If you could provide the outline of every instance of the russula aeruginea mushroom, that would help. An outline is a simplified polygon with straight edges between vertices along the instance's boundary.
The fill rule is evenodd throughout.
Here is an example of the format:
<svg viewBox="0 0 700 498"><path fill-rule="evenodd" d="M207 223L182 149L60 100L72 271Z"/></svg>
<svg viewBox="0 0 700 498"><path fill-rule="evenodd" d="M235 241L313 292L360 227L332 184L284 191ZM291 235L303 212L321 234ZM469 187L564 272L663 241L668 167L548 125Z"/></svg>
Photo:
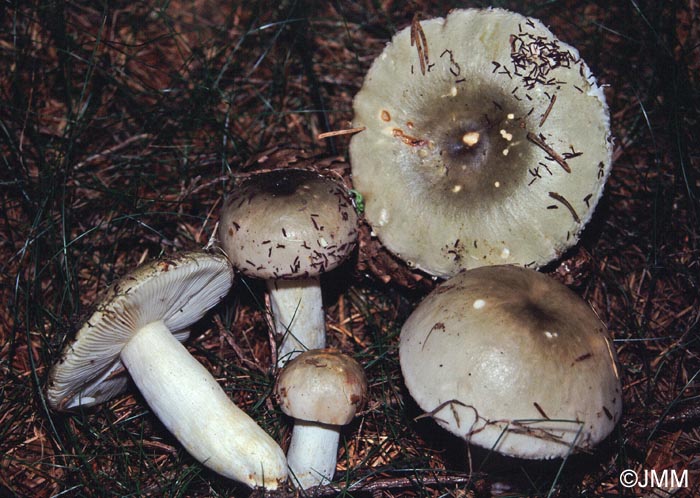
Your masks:
<svg viewBox="0 0 700 498"><path fill-rule="evenodd" d="M78 332L75 340L66 346L59 361L50 372L47 393L48 402L52 408L63 411L95 405L108 400L124 389L128 380L124 367L153 411L190 454L205 466L220 474L248 485L275 489L287 476L286 458L281 448L256 422L234 404L206 368L197 361L178 340L186 340L188 327L197 321L227 294L232 284L233 270L225 256L196 252L190 252L142 265L110 287L90 317Z"/></svg>
<svg viewBox="0 0 700 498"><path fill-rule="evenodd" d="M474 444L510 456L529 459L545 459L565 456L570 452L590 449L610 433L619 419L622 411L622 395L614 348L607 329L587 303L562 284L539 272L517 266L505 265L482 267L462 272L441 284L422 301L402 327L399 352L401 368L407 388L420 407L444 428Z"/></svg>
<svg viewBox="0 0 700 498"><path fill-rule="evenodd" d="M281 371L276 386L276 394L282 411L295 420L287 457L291 475L290 480L298 487L305 489L330 482L335 474L340 429L351 421L366 402L367 394L367 381L362 367L351 357L332 349L306 351L287 363Z"/></svg>
<svg viewBox="0 0 700 498"><path fill-rule="evenodd" d="M440 277L448 277L463 269L492 264L514 264L539 267L556 258L576 242L599 200L610 169L612 152L608 111L603 92L576 49L558 40L540 21L501 9L453 10L447 17L425 20L399 32L372 65L354 102L354 127L366 127L351 139L350 154L354 188L364 196L366 218L383 244L411 266Z"/></svg>
<svg viewBox="0 0 700 498"><path fill-rule="evenodd" d="M282 169L254 174L247 178L229 194L222 209L219 232L221 246L238 270L247 276L266 279L276 334L282 338L278 353L278 366L282 365L303 350L324 348L326 343L325 323L320 282L320 275L336 268L351 254L357 243L357 215L347 189L339 183L312 171L299 169Z"/></svg>

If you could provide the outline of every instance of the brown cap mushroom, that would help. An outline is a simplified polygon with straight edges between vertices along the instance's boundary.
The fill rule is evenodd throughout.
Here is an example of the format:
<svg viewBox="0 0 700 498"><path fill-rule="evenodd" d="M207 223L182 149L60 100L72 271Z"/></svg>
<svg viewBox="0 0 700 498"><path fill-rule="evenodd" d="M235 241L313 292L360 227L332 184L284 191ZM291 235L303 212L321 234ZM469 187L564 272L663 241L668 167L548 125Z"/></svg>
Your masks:
<svg viewBox="0 0 700 498"><path fill-rule="evenodd" d="M365 403L367 395L367 381L362 367L353 359L335 350L325 349L304 352L286 364L277 381L276 392L282 411L296 420L287 456L293 482L304 489L331 481L335 471L340 428L350 422Z"/></svg>
<svg viewBox="0 0 700 498"><path fill-rule="evenodd" d="M194 458L216 472L252 486L264 486L273 490L287 475L286 459L279 445L246 414L234 405L210 373L192 357L178 339L185 340L187 333L175 335L198 320L227 294L232 284L233 271L226 257L202 252L191 252L144 264L112 285L78 333L74 341L66 346L59 361L50 371L47 398L50 406L61 411L106 402L126 386L127 371L154 412Z"/></svg>
<svg viewBox="0 0 700 498"><path fill-rule="evenodd" d="M350 154L354 187L364 196L365 214L379 240L409 265L439 277L449 277L462 269L491 264L515 264L539 267L559 256L577 241L600 197L610 169L612 151L608 111L603 92L576 49L558 40L540 21L500 9L453 10L447 17L420 21L398 33L372 65L354 102L354 126L367 128L351 139Z"/></svg>
<svg viewBox="0 0 700 498"><path fill-rule="evenodd" d="M281 365L300 351L325 347L325 325L319 276L337 267L351 254L356 245L358 219L347 189L339 183L312 171L297 169L279 169L250 176L231 192L222 209L219 236L222 247L236 267L246 275L267 280L276 331L283 338L278 354Z"/></svg>
<svg viewBox="0 0 700 498"><path fill-rule="evenodd" d="M432 416L439 425L472 443L511 456L533 459L563 457L570 452L591 448L607 436L620 418L622 407L621 386L612 341L604 325L586 302L560 283L537 271L515 266L490 266L462 272L438 286L415 310L402 328L400 339L400 363L407 388L420 407Z"/></svg>

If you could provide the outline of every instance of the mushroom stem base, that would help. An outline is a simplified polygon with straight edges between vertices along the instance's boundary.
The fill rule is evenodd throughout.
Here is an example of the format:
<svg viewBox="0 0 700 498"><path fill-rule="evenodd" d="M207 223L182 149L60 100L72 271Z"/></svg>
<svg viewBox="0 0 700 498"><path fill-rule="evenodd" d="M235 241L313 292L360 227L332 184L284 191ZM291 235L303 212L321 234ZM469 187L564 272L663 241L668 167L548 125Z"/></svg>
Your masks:
<svg viewBox="0 0 700 498"><path fill-rule="evenodd" d="M301 352L312 349L323 349L326 344L325 321L322 299L322 293L318 276L306 279L284 280L274 280L268 281L268 289L276 334L282 338L278 351L278 367L282 367Z"/></svg>
<svg viewBox="0 0 700 498"><path fill-rule="evenodd" d="M161 320L142 327L126 345L121 352L121 358L140 391L154 412L191 455L207 467L229 478L245 483L250 486L263 486L269 489L276 489L279 483L286 479L287 471L285 457L279 445L251 418L231 401L207 369L202 366L172 334Z"/></svg>
<svg viewBox="0 0 700 498"><path fill-rule="evenodd" d="M336 467L340 426L295 420L292 436L287 456L290 472L290 479L296 487L304 489L328 483L332 480Z"/></svg>

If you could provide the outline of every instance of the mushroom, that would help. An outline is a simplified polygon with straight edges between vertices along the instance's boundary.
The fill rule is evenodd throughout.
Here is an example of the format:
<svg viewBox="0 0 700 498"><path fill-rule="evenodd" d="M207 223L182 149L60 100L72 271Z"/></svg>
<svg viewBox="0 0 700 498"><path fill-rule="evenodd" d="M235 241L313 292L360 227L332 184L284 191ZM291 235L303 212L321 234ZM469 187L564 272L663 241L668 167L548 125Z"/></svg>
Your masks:
<svg viewBox="0 0 700 498"><path fill-rule="evenodd" d="M539 267L556 258L575 243L598 202L610 170L612 151L608 110L602 90L576 49L558 40L540 21L501 9L454 10L446 17L419 22L397 33L371 67L354 102L354 126L367 128L351 138L350 153L354 188L364 196L366 218L383 244L410 266L445 279L463 269L492 264L514 264Z"/></svg>
<svg viewBox="0 0 700 498"><path fill-rule="evenodd" d="M362 367L351 357L332 349L306 351L287 363L281 372L276 385L276 394L282 411L294 419L294 426L287 457L292 479L298 487L305 489L330 482L335 472L340 431L342 427L350 422L365 403L367 396L367 381Z"/></svg>
<svg viewBox="0 0 700 498"><path fill-rule="evenodd" d="M202 252L190 252L144 264L111 286L72 342L66 346L58 362L50 372L47 393L48 404L56 410L65 411L92 406L108 400L123 390L128 380L124 367L156 415L192 456L205 466L225 476L250 485L275 489L287 476L286 460L282 449L258 424L232 402L206 368L193 358L179 341L187 338L187 327L197 321L227 294L232 284L233 270L226 257Z"/></svg>
<svg viewBox="0 0 700 498"><path fill-rule="evenodd" d="M278 353L278 365L282 366L301 351L326 347L325 323L320 282L320 275L337 267L350 255L356 246L358 218L347 190L340 184L313 171L298 169L280 169L252 175L242 182L228 197L222 209L219 236L222 247L238 270L247 276L266 279L275 331L282 338Z"/></svg>
<svg viewBox="0 0 700 498"><path fill-rule="evenodd" d="M587 303L562 284L539 272L516 266L489 266L461 272L440 285L422 301L402 327L399 351L401 368L407 388L420 407L442 427L474 444L510 456L528 459L546 459L565 456L571 452L590 449L610 433L619 419L622 411L621 387L613 344L607 329Z"/></svg>

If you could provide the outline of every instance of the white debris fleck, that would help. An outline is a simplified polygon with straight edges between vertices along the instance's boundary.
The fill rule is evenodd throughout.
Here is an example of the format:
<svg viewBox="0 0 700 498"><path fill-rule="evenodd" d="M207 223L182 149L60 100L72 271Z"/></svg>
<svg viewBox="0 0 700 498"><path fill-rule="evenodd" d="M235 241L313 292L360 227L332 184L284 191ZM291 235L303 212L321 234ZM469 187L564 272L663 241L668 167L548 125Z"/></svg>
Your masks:
<svg viewBox="0 0 700 498"><path fill-rule="evenodd" d="M478 143L480 139L480 135L479 132L475 131L471 131L466 133L465 133L462 138L463 143L469 147L472 147Z"/></svg>
<svg viewBox="0 0 700 498"><path fill-rule="evenodd" d="M389 214L386 208L382 208L380 212L380 214L379 219L377 224L380 226L383 226L387 224L389 220Z"/></svg>
<svg viewBox="0 0 700 498"><path fill-rule="evenodd" d="M476 299L473 303L473 307L478 310L483 308L485 306L486 302L482 299Z"/></svg>
<svg viewBox="0 0 700 498"><path fill-rule="evenodd" d="M510 141L513 139L513 135L505 130L506 129L501 129L500 132L501 135L505 140Z"/></svg>

